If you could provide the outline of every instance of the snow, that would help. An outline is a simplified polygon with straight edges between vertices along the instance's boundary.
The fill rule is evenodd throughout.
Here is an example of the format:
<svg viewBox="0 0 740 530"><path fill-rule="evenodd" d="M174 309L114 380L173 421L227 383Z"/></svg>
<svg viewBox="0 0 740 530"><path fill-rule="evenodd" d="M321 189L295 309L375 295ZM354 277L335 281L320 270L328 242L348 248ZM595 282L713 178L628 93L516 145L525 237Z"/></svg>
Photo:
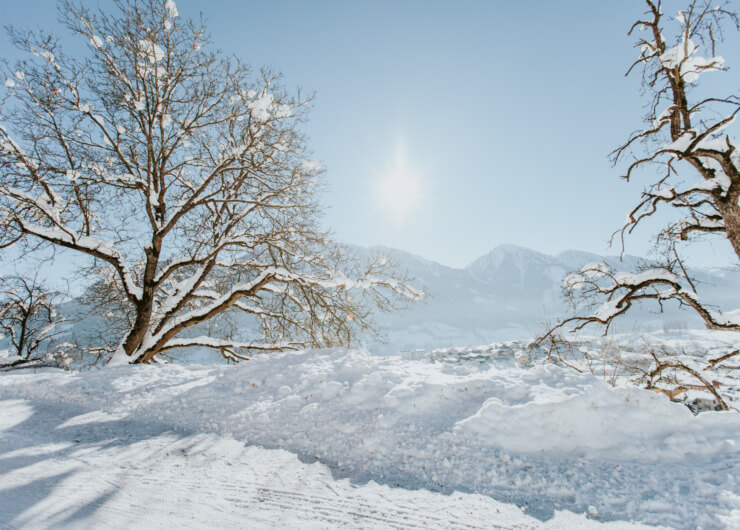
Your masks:
<svg viewBox="0 0 740 530"><path fill-rule="evenodd" d="M311 172L318 171L322 168L320 162L313 160L303 160L301 164L303 170L307 172Z"/></svg>
<svg viewBox="0 0 740 530"><path fill-rule="evenodd" d="M179 16L179 12L176 4L174 0L168 0L165 4L165 8L166 8L170 17L174 18Z"/></svg>
<svg viewBox="0 0 740 530"><path fill-rule="evenodd" d="M30 48L31 53L40 57L46 60L50 63L54 64L56 60L54 54L49 51L44 49L38 50L32 46Z"/></svg>
<svg viewBox="0 0 740 530"><path fill-rule="evenodd" d="M258 98L251 101L247 105L255 119L259 122L264 122L268 120L270 116L270 112L273 107L274 96L269 93L265 93Z"/></svg>
<svg viewBox="0 0 740 530"><path fill-rule="evenodd" d="M577 273L571 273L566 276L563 280L563 288L570 290L576 290L580 289L584 287L587 281L584 275Z"/></svg>
<svg viewBox="0 0 740 530"><path fill-rule="evenodd" d="M632 387L624 376L612 387L599 378L550 365L533 366L526 343L512 343L380 357L361 351L335 349L255 356L238 366L118 366L91 373L67 373L50 369L2 374L0 384L0 520L13 527L144 525L157 527L238 526L248 519L253 527L471 527L579 528L611 521L618 528L632 527L632 522L683 528L740 526L740 435L740 414L708 412L696 416L664 395ZM457 270L399 252L384 251L434 296L410 312L389 314L392 344L455 341L458 345L492 333L510 334L518 319L531 324L536 317L526 306L541 308L547 290L557 291L565 270L633 269L635 263L571 250L554 257L517 247L501 247L469 268ZM673 334L675 351L694 351L697 366L737 346L733 333ZM730 270L719 276L697 270L697 276L718 306L739 285ZM713 373L735 407L739 397L733 373ZM625 362L658 338L630 334L639 345L621 352ZM632 272L622 280L639 283L664 271ZM180 339L223 345L209 336ZM691 389L685 398L705 399L708 393ZM104 242L85 242L104 250Z"/></svg>
<svg viewBox="0 0 740 530"><path fill-rule="evenodd" d="M18 526L109 525L124 510L131 520L162 517L162 526L197 526L208 514L208 524L229 527L233 517L257 510L257 526L307 523L312 526L393 526L393 522L367 520L371 516L396 517L395 507L405 506L407 517L447 517L452 508L458 516L420 525L436 527L470 526L579 527L597 521L614 521L624 528L632 521L681 528L731 526L740 522L740 500L736 478L740 473L740 414L707 412L694 417L687 408L653 392L625 386L613 388L600 379L551 365L528 367L515 362L488 364L434 362L430 357L376 357L364 351L331 349L259 356L237 366L127 366L77 374L53 370L15 372L0 377L0 465L4 478L0 491L0 517ZM356 501L360 519L344 521ZM29 505L24 499L29 491L41 498Z"/></svg>
<svg viewBox="0 0 740 530"><path fill-rule="evenodd" d="M668 49L660 58L660 60L663 66L670 69L679 68L680 76L688 83L694 83L703 72L714 70L721 70L724 66L724 58L717 56L710 59L695 55L698 50L698 48L692 40L684 38L682 42Z"/></svg>
<svg viewBox="0 0 740 530"><path fill-rule="evenodd" d="M624 308L624 297L618 297L616 298L605 302L600 306L599 306L593 314L593 316L602 322L604 322L620 313Z"/></svg>
<svg viewBox="0 0 740 530"><path fill-rule="evenodd" d="M740 309L729 311L724 312L714 311L708 311L712 317L712 319L725 325L732 326L740 326Z"/></svg>
<svg viewBox="0 0 740 530"><path fill-rule="evenodd" d="M673 104L659 113L653 121L652 126L652 131L657 131L661 129L665 125L669 123L674 108Z"/></svg>
<svg viewBox="0 0 740 530"><path fill-rule="evenodd" d="M587 277L594 278L604 277L603 276L609 273L609 267L606 263L600 262L594 262L586 265L581 269L581 273Z"/></svg>
<svg viewBox="0 0 740 530"><path fill-rule="evenodd" d="M625 524L602 525L580 514L556 510L545 524L517 507L479 494L456 492L451 494L423 489L400 488L388 483L357 480L339 468L303 459L288 451L258 447L211 434L167 432L164 425L139 423L99 411L88 413L76 406L8 400L0 403L7 416L0 419L3 454L0 469L4 479L0 497L0 519L16 526L39 528L53 527L170 528L242 528L247 520L249 528L554 528L626 528ZM106 433L108 439L99 442L100 429Z"/></svg>
<svg viewBox="0 0 740 530"><path fill-rule="evenodd" d="M710 192L722 187L716 176L715 178L704 180L688 188L688 192L696 190L697 191L708 191ZM726 177L723 173L721 174Z"/></svg>
<svg viewBox="0 0 740 530"><path fill-rule="evenodd" d="M278 118L286 118L291 116L292 110L290 106L283 104L279 104L276 109L275 112L275 117Z"/></svg>
<svg viewBox="0 0 740 530"><path fill-rule="evenodd" d="M142 54L147 57L150 63L154 64L159 62L164 59L165 53L163 49L157 44L153 41L149 40L139 40L139 46L142 51Z"/></svg>
<svg viewBox="0 0 740 530"><path fill-rule="evenodd" d="M686 152L691 145L694 141L697 135L696 130L691 130L684 133L674 141L668 143L664 146L664 150L669 151Z"/></svg>
<svg viewBox="0 0 740 530"><path fill-rule="evenodd" d="M636 273L624 272L619 272L614 275L614 278L617 283L624 286L637 286L646 282L663 281L665 282L678 283L678 277L669 271L664 269L653 269Z"/></svg>

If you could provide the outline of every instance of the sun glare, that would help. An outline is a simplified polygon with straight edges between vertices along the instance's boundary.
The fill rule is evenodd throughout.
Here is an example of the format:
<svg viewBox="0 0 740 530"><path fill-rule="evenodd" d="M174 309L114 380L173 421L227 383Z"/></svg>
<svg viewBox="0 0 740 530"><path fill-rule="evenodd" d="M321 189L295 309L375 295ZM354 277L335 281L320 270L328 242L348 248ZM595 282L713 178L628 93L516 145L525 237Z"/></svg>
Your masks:
<svg viewBox="0 0 740 530"><path fill-rule="evenodd" d="M423 195L423 189L421 176L408 162L406 150L402 143L398 142L396 146L395 154L392 162L386 170L381 173L375 184L375 199L378 205L391 219L396 224L405 223L416 213L422 201Z"/></svg>

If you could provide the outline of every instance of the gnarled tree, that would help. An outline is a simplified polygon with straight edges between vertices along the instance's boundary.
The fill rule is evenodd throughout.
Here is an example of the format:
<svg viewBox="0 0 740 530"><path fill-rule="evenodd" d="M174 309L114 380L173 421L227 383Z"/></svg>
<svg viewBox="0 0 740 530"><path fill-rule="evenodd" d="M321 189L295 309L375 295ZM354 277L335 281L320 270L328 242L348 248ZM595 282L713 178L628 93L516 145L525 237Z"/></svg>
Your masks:
<svg viewBox="0 0 740 530"><path fill-rule="evenodd" d="M740 259L740 155L737 142L731 135L732 126L740 110L740 97L732 94L696 96L699 83L704 75L716 75L726 70L724 59L717 55L717 46L727 25L738 27L737 15L710 0L692 0L687 8L667 18L660 0L645 0L647 11L630 29L629 35L634 36L640 54L626 74L641 73L643 90L649 98L647 127L632 134L626 143L613 152L613 161L616 165L632 154L623 178L629 180L638 175L652 174L656 176L644 189L641 198L628 215L625 226L616 233L623 239L645 221L666 208L676 214L677 220L658 233L656 239L666 258L661 267L644 270L638 273L618 272L604 264L594 263L567 277L564 286L567 294L599 303L593 314L566 319L547 334L566 327L578 330L592 323L608 327L636 303L645 301L660 304L672 300L694 311L710 330L740 331L740 315L736 312L723 312L706 304L697 293L696 285L683 265L681 253L683 244L689 244L697 237L706 235L725 238ZM723 362L739 353L735 352L722 357Z"/></svg>
<svg viewBox="0 0 740 530"><path fill-rule="evenodd" d="M203 24L180 18L173 0L118 0L112 13L93 11L71 2L60 3L60 14L67 27L88 44L85 57L68 57L54 36L11 29L11 38L29 58L4 65L6 79L0 117L0 246L49 244L87 256L98 275L95 284L109 290L100 300L109 302L111 317L122 323L122 335L112 362L148 363L167 350L191 347L213 348L234 361L251 353L308 345L346 344L360 328L371 326L368 300L384 307L422 295L383 271L382 257L367 263L352 260L320 230L320 164L311 160L300 127L311 99L290 95L280 87L280 77L266 70L254 75L244 63L212 50ZM258 341L199 335L199 324L235 311L250 315L262 324Z"/></svg>

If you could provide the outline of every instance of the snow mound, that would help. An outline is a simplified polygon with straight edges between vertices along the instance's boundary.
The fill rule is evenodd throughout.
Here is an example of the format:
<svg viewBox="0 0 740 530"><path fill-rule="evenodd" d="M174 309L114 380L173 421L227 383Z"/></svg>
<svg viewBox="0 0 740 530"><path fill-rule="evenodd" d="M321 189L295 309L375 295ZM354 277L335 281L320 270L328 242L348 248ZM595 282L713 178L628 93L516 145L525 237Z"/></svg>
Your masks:
<svg viewBox="0 0 740 530"><path fill-rule="evenodd" d="M335 349L262 356L237 366L146 366L111 368L86 374L69 374L51 370L34 374L11 374L0 379L0 396L83 403L113 414L164 423L185 431L214 432L249 444L288 450L304 458L321 460L355 479L480 493L542 511L563 508L582 513L592 508L601 520L632 520L683 527L719 524L739 515L740 504L735 477L740 475L740 414L707 412L696 417L685 407L670 402L666 397L632 387L613 388L597 378L549 365L526 369L515 365L452 364L420 358L376 357L364 351Z"/></svg>

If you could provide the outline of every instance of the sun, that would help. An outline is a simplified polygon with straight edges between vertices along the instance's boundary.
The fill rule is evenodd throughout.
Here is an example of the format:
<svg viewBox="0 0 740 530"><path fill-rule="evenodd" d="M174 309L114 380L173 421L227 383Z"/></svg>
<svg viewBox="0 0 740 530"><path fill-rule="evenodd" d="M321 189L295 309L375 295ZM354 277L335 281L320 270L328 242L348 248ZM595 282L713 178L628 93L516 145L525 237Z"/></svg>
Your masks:
<svg viewBox="0 0 740 530"><path fill-rule="evenodd" d="M375 182L375 201L382 211L389 216L394 223L398 224L407 222L418 211L423 198L423 182L420 173L409 165L404 144L398 141L392 162L387 169L383 171Z"/></svg>

